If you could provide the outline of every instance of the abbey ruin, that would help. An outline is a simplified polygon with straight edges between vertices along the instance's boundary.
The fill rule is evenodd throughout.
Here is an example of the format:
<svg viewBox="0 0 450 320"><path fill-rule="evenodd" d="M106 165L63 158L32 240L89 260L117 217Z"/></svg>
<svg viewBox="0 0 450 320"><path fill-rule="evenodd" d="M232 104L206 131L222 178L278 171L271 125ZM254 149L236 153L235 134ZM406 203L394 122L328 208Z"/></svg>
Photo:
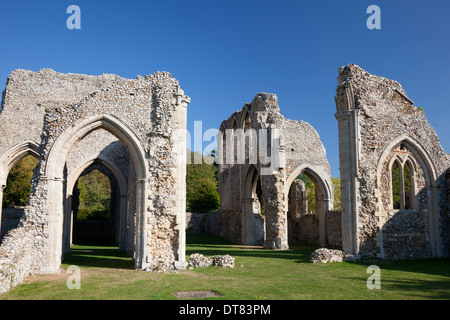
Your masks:
<svg viewBox="0 0 450 320"><path fill-rule="evenodd" d="M112 75L92 76L58 73L48 69L37 72L14 70L9 77L3 96L0 118L0 185L4 188L9 171L18 160L30 154L38 158L39 162L34 174L29 201L17 228L9 231L2 241L0 249L0 293L20 282L30 273L55 273L59 271L63 254L69 250L72 237L72 204L74 185L78 177L94 166L99 166L114 176L116 228L116 240L121 250L133 253L137 269L146 269L158 266L166 268L185 266L185 167L186 148L185 134L187 109L190 100L182 91L176 79L166 72L161 72L131 80Z"/></svg>
<svg viewBox="0 0 450 320"><path fill-rule="evenodd" d="M348 259L381 259L394 260L450 256L450 156L445 153L434 130L397 82L367 73L355 64L339 68L335 116L338 124L342 210L334 210L330 168L320 136L308 122L285 119L282 114L275 94L261 93L221 123L218 138L219 189L221 198L220 210L203 217L203 231L219 235L240 244L263 246L268 249L286 250L293 243L302 242L324 247L341 248ZM115 240L120 249L134 255L136 269L183 269L186 265L185 249L187 225L196 219L189 214L186 220L186 136L187 108L190 102L177 81L167 71L133 79L126 79L113 75L90 76L77 74L61 74L49 69L36 72L15 69L10 75L2 97L0 119L0 201L10 169L28 154L40 159L32 180L32 187L27 206L19 212L0 211L2 236L0 248L0 294L21 282L31 273L58 273L65 252L69 252L73 237L73 224L77 199L76 179L96 169L111 179ZM306 175L315 186L315 209L308 208L304 182L298 179L300 174Z"/></svg>

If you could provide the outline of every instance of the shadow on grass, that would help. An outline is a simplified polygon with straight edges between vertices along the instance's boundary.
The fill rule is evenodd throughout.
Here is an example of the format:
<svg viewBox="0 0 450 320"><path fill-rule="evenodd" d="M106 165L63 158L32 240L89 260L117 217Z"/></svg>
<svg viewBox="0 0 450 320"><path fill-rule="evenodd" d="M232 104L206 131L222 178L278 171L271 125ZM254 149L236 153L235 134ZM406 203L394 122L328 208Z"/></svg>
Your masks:
<svg viewBox="0 0 450 320"><path fill-rule="evenodd" d="M130 257L124 252L119 251L117 247L109 246L98 246L76 245L71 247L70 252L64 255L63 264L74 265L82 267L112 268L126 269L130 269L134 268L134 259Z"/></svg>
<svg viewBox="0 0 450 320"><path fill-rule="evenodd" d="M379 267L381 268L380 282L381 290L387 292L389 291L401 293L413 299L422 299L445 300L450 299L450 278L444 279L423 279L423 276L419 276L415 275L406 277L404 274L386 274L387 270L383 270L383 267ZM354 281L366 280L359 277L343 277L342 279Z"/></svg>
<svg viewBox="0 0 450 320"><path fill-rule="evenodd" d="M413 279L407 279L403 280L396 280L386 281L382 282L382 289L384 290L407 291L409 296L416 297L425 297L433 299L446 300L450 299L450 280L435 280Z"/></svg>
<svg viewBox="0 0 450 320"><path fill-rule="evenodd" d="M202 235L187 235L187 242L186 259L189 259L189 256L194 253L200 253L205 256L222 255L228 254L234 257L270 258L271 259L283 259L294 260L298 263L305 263L309 262L311 254L316 248L281 250L272 250L255 247L233 245L231 242L217 236L206 235L200 234Z"/></svg>

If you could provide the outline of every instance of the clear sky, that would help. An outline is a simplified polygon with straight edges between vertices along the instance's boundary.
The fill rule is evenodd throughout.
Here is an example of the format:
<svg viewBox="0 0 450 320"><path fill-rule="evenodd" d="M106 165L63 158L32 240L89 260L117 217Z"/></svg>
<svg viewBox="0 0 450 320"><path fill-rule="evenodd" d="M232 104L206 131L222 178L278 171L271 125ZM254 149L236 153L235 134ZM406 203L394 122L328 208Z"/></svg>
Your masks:
<svg viewBox="0 0 450 320"><path fill-rule="evenodd" d="M399 81L416 106L422 106L429 121L436 131L446 152L450 152L450 0L394 0L343 0L339 1L273 0L129 0L125 1L101 0L57 0L51 1L17 0L0 2L0 92L4 87L8 74L15 69L27 69L37 71L43 68L51 68L58 72L92 74L114 73L127 78L150 74L156 71L168 71L179 80L182 88L193 99L188 109L188 130L193 131L193 121L203 121L203 129L218 128L221 122L252 99L259 92L275 93L278 97L281 113L288 119L309 121L318 132L326 148L333 176L339 176L338 135L334 99L338 67L352 63L359 65L370 73ZM70 30L66 27L67 7L74 4L81 8L81 30ZM370 14L365 13L369 5L378 5L381 10L381 30L370 30L365 26Z"/></svg>

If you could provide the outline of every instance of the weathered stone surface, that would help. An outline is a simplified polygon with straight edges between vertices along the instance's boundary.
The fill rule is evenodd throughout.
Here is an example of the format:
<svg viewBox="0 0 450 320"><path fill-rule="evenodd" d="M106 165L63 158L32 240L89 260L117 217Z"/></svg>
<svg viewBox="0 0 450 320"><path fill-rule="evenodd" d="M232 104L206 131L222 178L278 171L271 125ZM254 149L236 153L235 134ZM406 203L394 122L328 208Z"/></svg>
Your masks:
<svg viewBox="0 0 450 320"><path fill-rule="evenodd" d="M317 238L316 242L325 245L327 241L326 212L333 209L333 193L329 167L324 147L318 134L308 122L285 119L280 112L277 95L269 93L258 93L251 103L245 104L241 110L235 112L227 119L223 121L220 127L222 142L219 141L219 189L221 197L220 216L220 235L236 243L251 245L262 245L270 249L285 249L289 248L288 237L288 224L296 219L287 219L296 215L296 207L289 208L288 197L290 187L299 174L303 173L312 178L321 195L317 200L316 212L317 228L313 237ZM245 137L239 141L240 132ZM259 187L261 192L257 194Z"/></svg>
<svg viewBox="0 0 450 320"><path fill-rule="evenodd" d="M13 165L23 157L30 154L40 159L34 174L29 202L17 227L6 234L0 247L1 266L0 293L19 283L29 272L42 273L54 273L59 271L62 253L67 252L71 242L72 201L76 202L74 185L79 176L95 168L103 169L112 179L116 240L122 250L134 253L136 268L169 270L182 265L185 260L185 183L186 110L190 100L182 91L177 81L167 72L157 72L151 75L134 79L125 79L115 75L94 76L71 74L62 74L49 69L38 71L16 70L10 74L3 96L0 114L0 198L9 172Z"/></svg>
<svg viewBox="0 0 450 320"><path fill-rule="evenodd" d="M234 258L227 254L225 255L215 255L211 257L206 257L199 253L195 253L190 255L190 257L188 261L188 265L191 267L196 268L201 268L211 266L217 266L226 268L226 267L230 268L234 268L234 264L235 258Z"/></svg>
<svg viewBox="0 0 450 320"><path fill-rule="evenodd" d="M345 255L343 251L334 249L320 248L316 250L311 254L310 261L313 263L325 263L338 262L342 262Z"/></svg>
<svg viewBox="0 0 450 320"><path fill-rule="evenodd" d="M343 248L346 254L363 259L379 258L392 260L416 258L442 257L450 255L450 246L448 205L446 173L450 165L448 157L440 145L438 137L420 109L416 107L398 82L370 74L357 65L348 65L340 68L336 93L336 117L339 127L340 176L342 183L342 194ZM401 181L397 181L398 200L393 201L393 178L392 169L395 162L400 169L398 175Z"/></svg>
<svg viewBox="0 0 450 320"><path fill-rule="evenodd" d="M207 267L212 265L212 259L204 256L202 254L198 253L193 253L195 254L191 254L189 260L188 259L188 264L190 267L199 268Z"/></svg>
<svg viewBox="0 0 450 320"><path fill-rule="evenodd" d="M230 268L234 268L234 264L235 258L231 257L231 256L227 254L225 255L216 255L211 257L212 263L212 265L226 268L226 267Z"/></svg>

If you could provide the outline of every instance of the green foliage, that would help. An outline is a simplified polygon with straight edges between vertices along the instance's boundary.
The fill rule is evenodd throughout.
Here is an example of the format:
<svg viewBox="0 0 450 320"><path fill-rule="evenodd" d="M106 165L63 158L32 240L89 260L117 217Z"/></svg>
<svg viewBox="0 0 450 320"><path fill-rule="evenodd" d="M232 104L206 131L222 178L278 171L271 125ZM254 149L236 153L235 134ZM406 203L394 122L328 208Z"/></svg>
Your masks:
<svg viewBox="0 0 450 320"><path fill-rule="evenodd" d="M307 196L308 212L308 214L314 214L316 213L315 202L315 185L311 179L306 175L306 174L302 173L295 179L299 179L304 182Z"/></svg>
<svg viewBox="0 0 450 320"><path fill-rule="evenodd" d="M341 202L341 187L340 178L338 177L331 177L332 185L333 185L334 199L334 210L340 210L342 209Z"/></svg>
<svg viewBox="0 0 450 320"><path fill-rule="evenodd" d="M400 168L396 160L393 164L391 172L392 174L392 182L393 202L393 208L396 209L400 209Z"/></svg>
<svg viewBox="0 0 450 320"><path fill-rule="evenodd" d="M77 220L107 220L110 216L110 200L111 188L109 178L97 170L93 170L92 172L83 176L78 179L78 188L80 192L80 197L79 195L80 203L77 215Z"/></svg>
<svg viewBox="0 0 450 320"><path fill-rule="evenodd" d="M195 164L193 159L203 159L202 155L197 152L193 153L188 149L187 153L191 158L191 164L187 164L186 181L186 210L190 212L207 212L218 209L220 205L220 196L218 190L218 171L215 164L209 164L202 160L200 164Z"/></svg>
<svg viewBox="0 0 450 320"><path fill-rule="evenodd" d="M20 160L11 170L8 176L7 181L7 185L4 191L2 205L2 207L8 207L12 205L17 206L26 206L29 197L31 186L31 180L33 176L33 170L38 163L38 159L30 155Z"/></svg>
<svg viewBox="0 0 450 320"><path fill-rule="evenodd" d="M418 108L419 112L420 110L424 115L424 111L422 107L420 105Z"/></svg>
<svg viewBox="0 0 450 320"><path fill-rule="evenodd" d="M219 300L385 300L450 299L450 259L434 259L395 261L381 264L381 290L368 290L366 283L370 275L367 268L372 262L348 262L324 264L315 264L310 262L310 255L315 248L298 248L286 250L249 249L234 245L220 238L206 235L187 235L186 260L193 253L200 253L207 257L228 254L235 258L235 268L210 267L189 269L182 272L161 274L150 272L135 272L133 259L118 251L118 247L72 246L71 252L66 254L61 267L65 270L71 265L77 265L81 267L82 281L81 290L67 290L68 275L63 277L59 274L42 277L34 277L2 295L2 300L175 300L174 292L203 290L208 289L221 293L221 297L210 299ZM271 309L271 314L280 311ZM179 313L178 309L172 313Z"/></svg>
<svg viewBox="0 0 450 320"><path fill-rule="evenodd" d="M412 186L411 173L411 169L409 163L410 162L406 162L404 166L404 172L403 174L404 178L404 182L405 202L405 209L411 209L411 196Z"/></svg>

